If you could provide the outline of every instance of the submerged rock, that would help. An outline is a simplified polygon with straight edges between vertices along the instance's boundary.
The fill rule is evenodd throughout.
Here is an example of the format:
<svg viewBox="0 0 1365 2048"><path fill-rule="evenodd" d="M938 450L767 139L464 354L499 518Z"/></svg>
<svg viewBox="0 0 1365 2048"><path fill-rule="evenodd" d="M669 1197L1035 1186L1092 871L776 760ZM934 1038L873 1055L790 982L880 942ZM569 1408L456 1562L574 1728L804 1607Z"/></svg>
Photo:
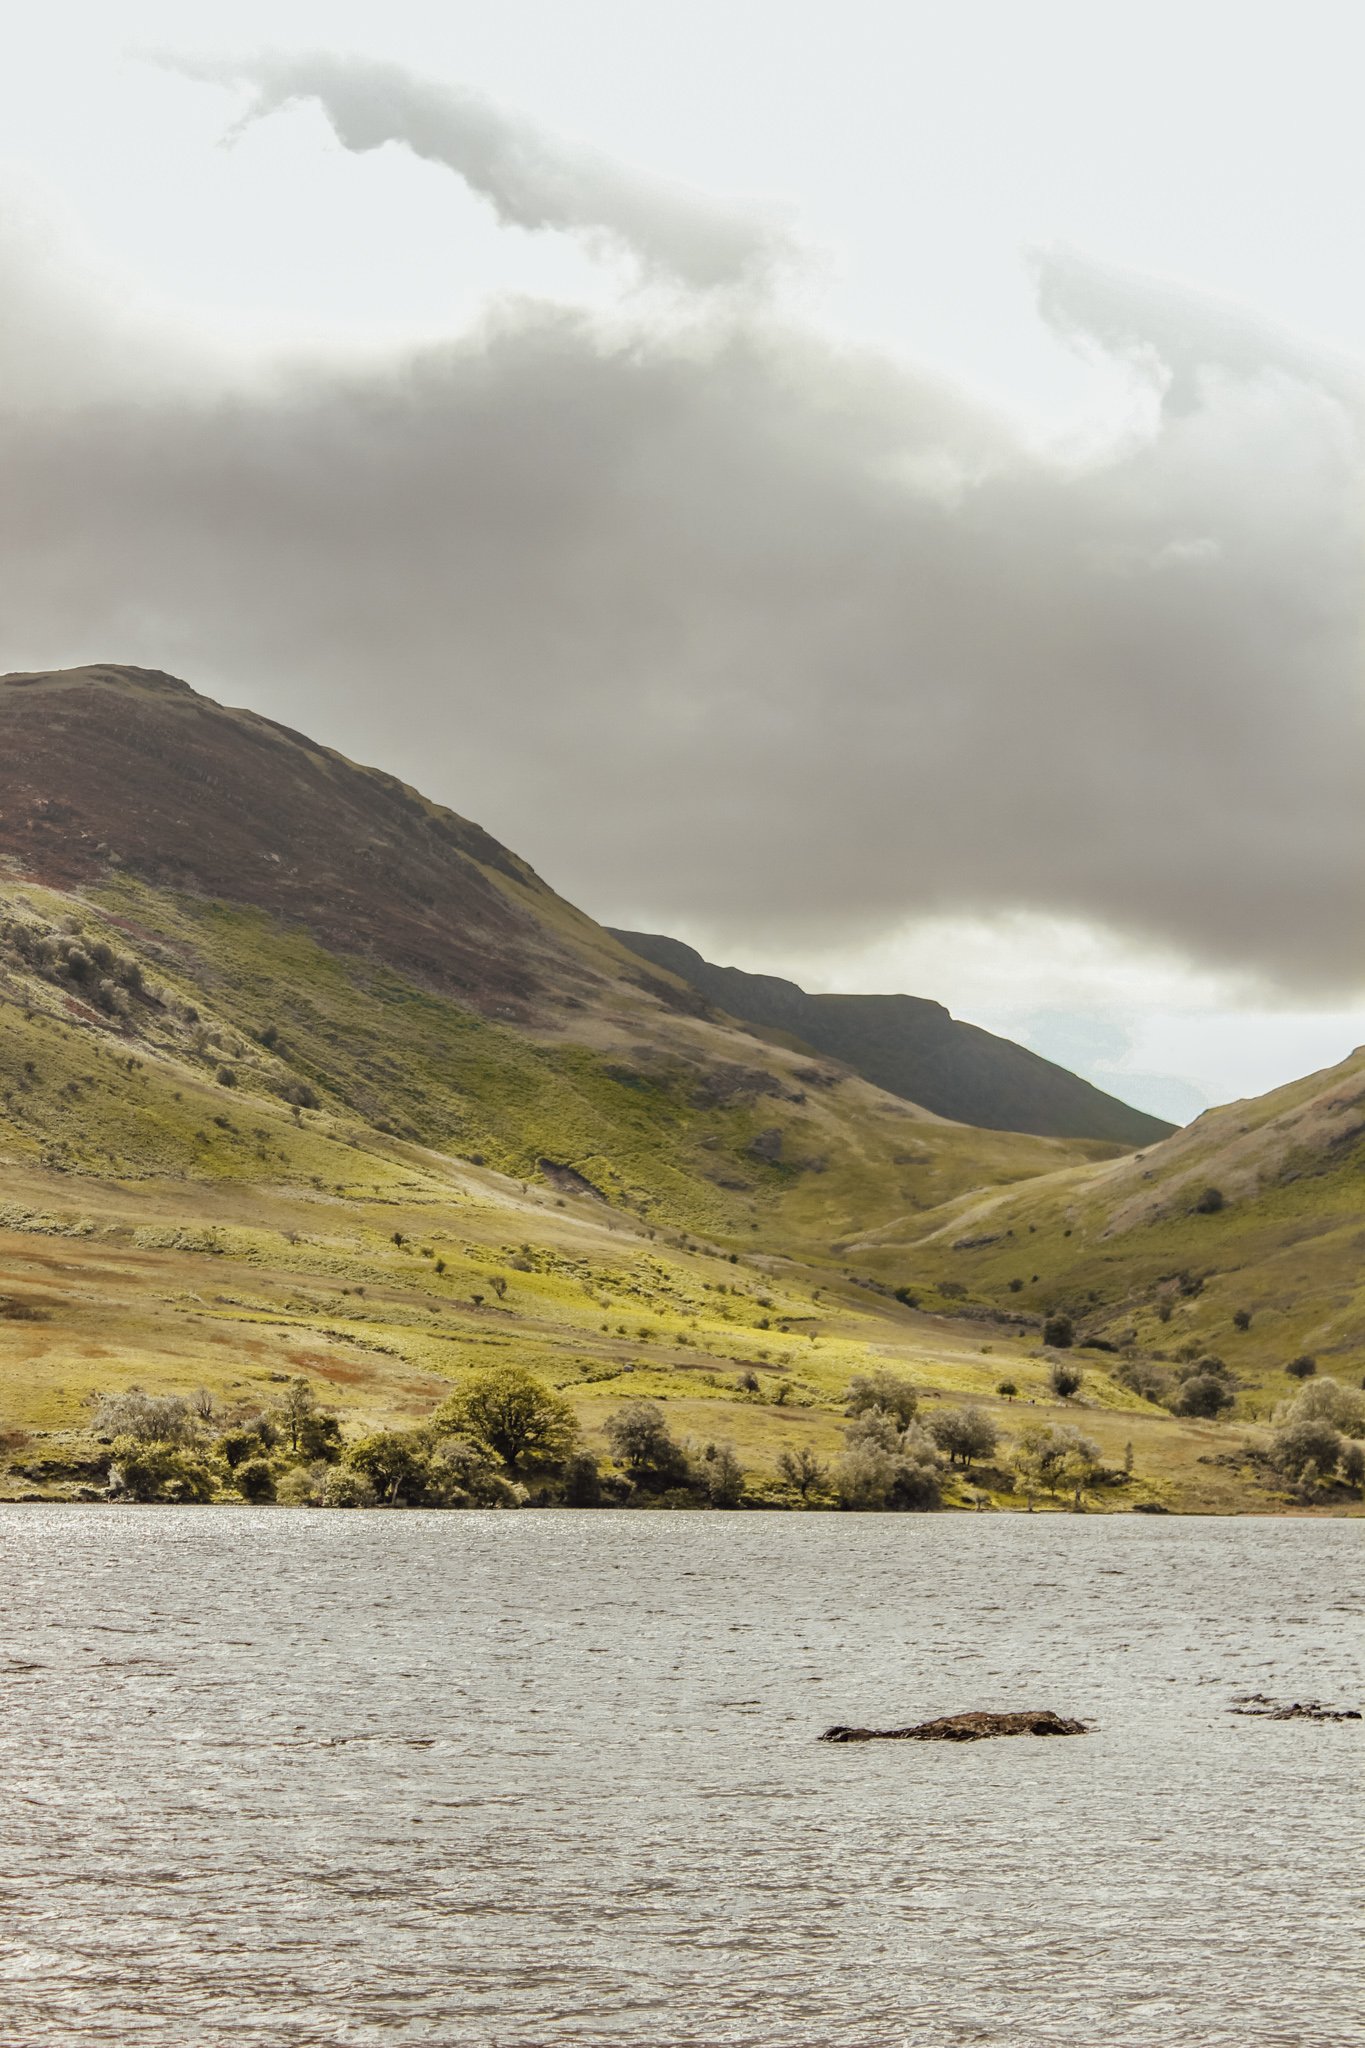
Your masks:
<svg viewBox="0 0 1365 2048"><path fill-rule="evenodd" d="M1242 1695L1232 1703L1229 1711L1240 1716L1265 1718L1277 1721L1304 1720L1319 1722L1337 1722L1362 1719L1361 1712L1353 1709L1333 1708L1316 1701L1281 1703L1261 1694Z"/></svg>
<svg viewBox="0 0 1365 2048"><path fill-rule="evenodd" d="M828 1742L856 1742L880 1740L944 1741L958 1742L1017 1735L1078 1735L1089 1731L1083 1722L1060 1717L1049 1710L1011 1713L969 1712L939 1718L904 1728L881 1730L839 1725L826 1729L819 1739Z"/></svg>

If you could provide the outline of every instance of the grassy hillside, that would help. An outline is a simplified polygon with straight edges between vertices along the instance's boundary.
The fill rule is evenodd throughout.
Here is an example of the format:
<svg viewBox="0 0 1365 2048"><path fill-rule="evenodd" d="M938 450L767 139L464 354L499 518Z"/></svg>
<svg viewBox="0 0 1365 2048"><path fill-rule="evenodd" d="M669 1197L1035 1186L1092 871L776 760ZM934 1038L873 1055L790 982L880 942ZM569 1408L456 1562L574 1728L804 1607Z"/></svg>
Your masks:
<svg viewBox="0 0 1365 2048"><path fill-rule="evenodd" d="M939 1289L945 1281L972 1303L1035 1316L1060 1307L1074 1314L1080 1334L1162 1362L1192 1350L1221 1354L1243 1384L1245 1413L1265 1413L1288 1389L1284 1368L1292 1359L1311 1354L1321 1372L1358 1386L1365 1368L1365 1050L1338 1065L1260 1098L1208 1112L1195 1123L1146 1153L1045 1176L1022 1188L960 1197L932 1220L902 1217L859 1238L856 1255L880 1275Z"/></svg>
<svg viewBox="0 0 1365 2048"><path fill-rule="evenodd" d="M153 1392L205 1388L222 1404L268 1400L290 1374L307 1375L353 1432L419 1420L472 1366L515 1357L567 1392L594 1444L611 1409L638 1395L660 1400L682 1435L734 1444L756 1490L780 1499L779 1453L804 1443L827 1461L839 1448L849 1378L884 1364L906 1374L932 1404L971 1396L1015 1429L1022 1416L1079 1419L1116 1466L1133 1443L1135 1480L1099 1505L1271 1506L1273 1495L1209 1455L1235 1455L1246 1438L1240 1423L1184 1423L1099 1377L1076 1404L1055 1402L1035 1330L983 1329L937 1295L919 1313L866 1286L884 1256L853 1251L848 1232L877 1213L936 1224L935 1198L978 1203L1007 1176L1075 1174L1078 1148L947 1125L838 1076L802 1084L803 1056L743 1040L762 1067L715 1059L712 1024L681 1017L667 1062L529 1036L466 1011L370 962L341 959L257 911L182 897L124 876L82 893L12 889L0 921L0 1404L11 1492L79 1490L94 1396L135 1383ZM110 956L116 997L44 960L42 946ZM1019 1504L1003 1467L985 1490L1003 1505ZM1012 1405L994 1392L1006 1377L1020 1389Z"/></svg>

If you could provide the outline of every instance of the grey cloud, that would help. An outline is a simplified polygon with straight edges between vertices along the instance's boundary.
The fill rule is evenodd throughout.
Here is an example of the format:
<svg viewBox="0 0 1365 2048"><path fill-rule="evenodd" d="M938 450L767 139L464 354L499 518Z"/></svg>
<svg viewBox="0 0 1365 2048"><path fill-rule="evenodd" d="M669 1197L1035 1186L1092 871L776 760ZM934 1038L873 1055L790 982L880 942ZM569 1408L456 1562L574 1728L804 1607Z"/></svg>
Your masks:
<svg viewBox="0 0 1365 2048"><path fill-rule="evenodd" d="M607 157L556 137L471 89L429 83L392 64L323 52L215 64L185 59L163 59L192 77L252 87L255 96L238 129L293 102L316 102L346 150L363 153L393 142L448 168L491 204L502 223L531 231L554 230L625 250L648 271L703 289L761 281L792 248L783 232L756 216L618 165Z"/></svg>
<svg viewBox="0 0 1365 2048"><path fill-rule="evenodd" d="M0 407L0 668L112 658L165 667L391 767L499 833L586 907L624 923L699 923L742 946L853 944L919 915L1034 910L1079 916L1303 997L1358 987L1365 769L1360 720L1365 481L1359 404L1310 365L1252 346L1191 374L1189 400L1084 463L1041 455L948 386L749 312L674 336L522 303L465 338L360 375L332 371L237 395L91 400L24 417ZM1142 291L1130 284L1124 321L1140 335Z"/></svg>

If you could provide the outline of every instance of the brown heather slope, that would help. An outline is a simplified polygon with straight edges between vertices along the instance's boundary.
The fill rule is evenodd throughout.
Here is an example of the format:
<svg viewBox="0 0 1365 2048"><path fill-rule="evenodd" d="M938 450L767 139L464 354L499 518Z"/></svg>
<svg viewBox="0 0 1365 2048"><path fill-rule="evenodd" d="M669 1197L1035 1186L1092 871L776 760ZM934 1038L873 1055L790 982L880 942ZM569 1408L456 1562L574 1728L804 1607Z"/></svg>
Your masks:
<svg viewBox="0 0 1365 2048"><path fill-rule="evenodd" d="M531 1022L538 1000L573 1001L601 991L614 969L632 974L629 958L552 893L529 868L478 826L432 804L388 774L362 767L263 716L219 706L168 674L98 664L62 672L0 677L0 849L36 880L64 889L90 882L117 866L161 887L251 905L308 930L327 948L370 957L487 1013Z"/></svg>

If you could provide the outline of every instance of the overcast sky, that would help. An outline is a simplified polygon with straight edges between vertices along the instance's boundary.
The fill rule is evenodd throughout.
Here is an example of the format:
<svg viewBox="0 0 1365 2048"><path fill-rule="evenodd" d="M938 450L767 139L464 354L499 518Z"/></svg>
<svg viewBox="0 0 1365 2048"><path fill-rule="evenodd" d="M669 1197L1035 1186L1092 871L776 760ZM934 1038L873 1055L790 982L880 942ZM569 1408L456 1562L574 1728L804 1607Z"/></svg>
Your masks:
<svg viewBox="0 0 1365 2048"><path fill-rule="evenodd" d="M1356 9L1308 5L903 5L561 0L546 5L58 4L6 27L0 58L0 669L114 658L162 667L394 769L497 833L584 907L825 988L908 988L1033 1043L1137 1102L1178 1115L1338 1059L1365 1036L1362 659L1365 600L1365 273L1358 262L1365 137L1355 104L1365 39Z"/></svg>

